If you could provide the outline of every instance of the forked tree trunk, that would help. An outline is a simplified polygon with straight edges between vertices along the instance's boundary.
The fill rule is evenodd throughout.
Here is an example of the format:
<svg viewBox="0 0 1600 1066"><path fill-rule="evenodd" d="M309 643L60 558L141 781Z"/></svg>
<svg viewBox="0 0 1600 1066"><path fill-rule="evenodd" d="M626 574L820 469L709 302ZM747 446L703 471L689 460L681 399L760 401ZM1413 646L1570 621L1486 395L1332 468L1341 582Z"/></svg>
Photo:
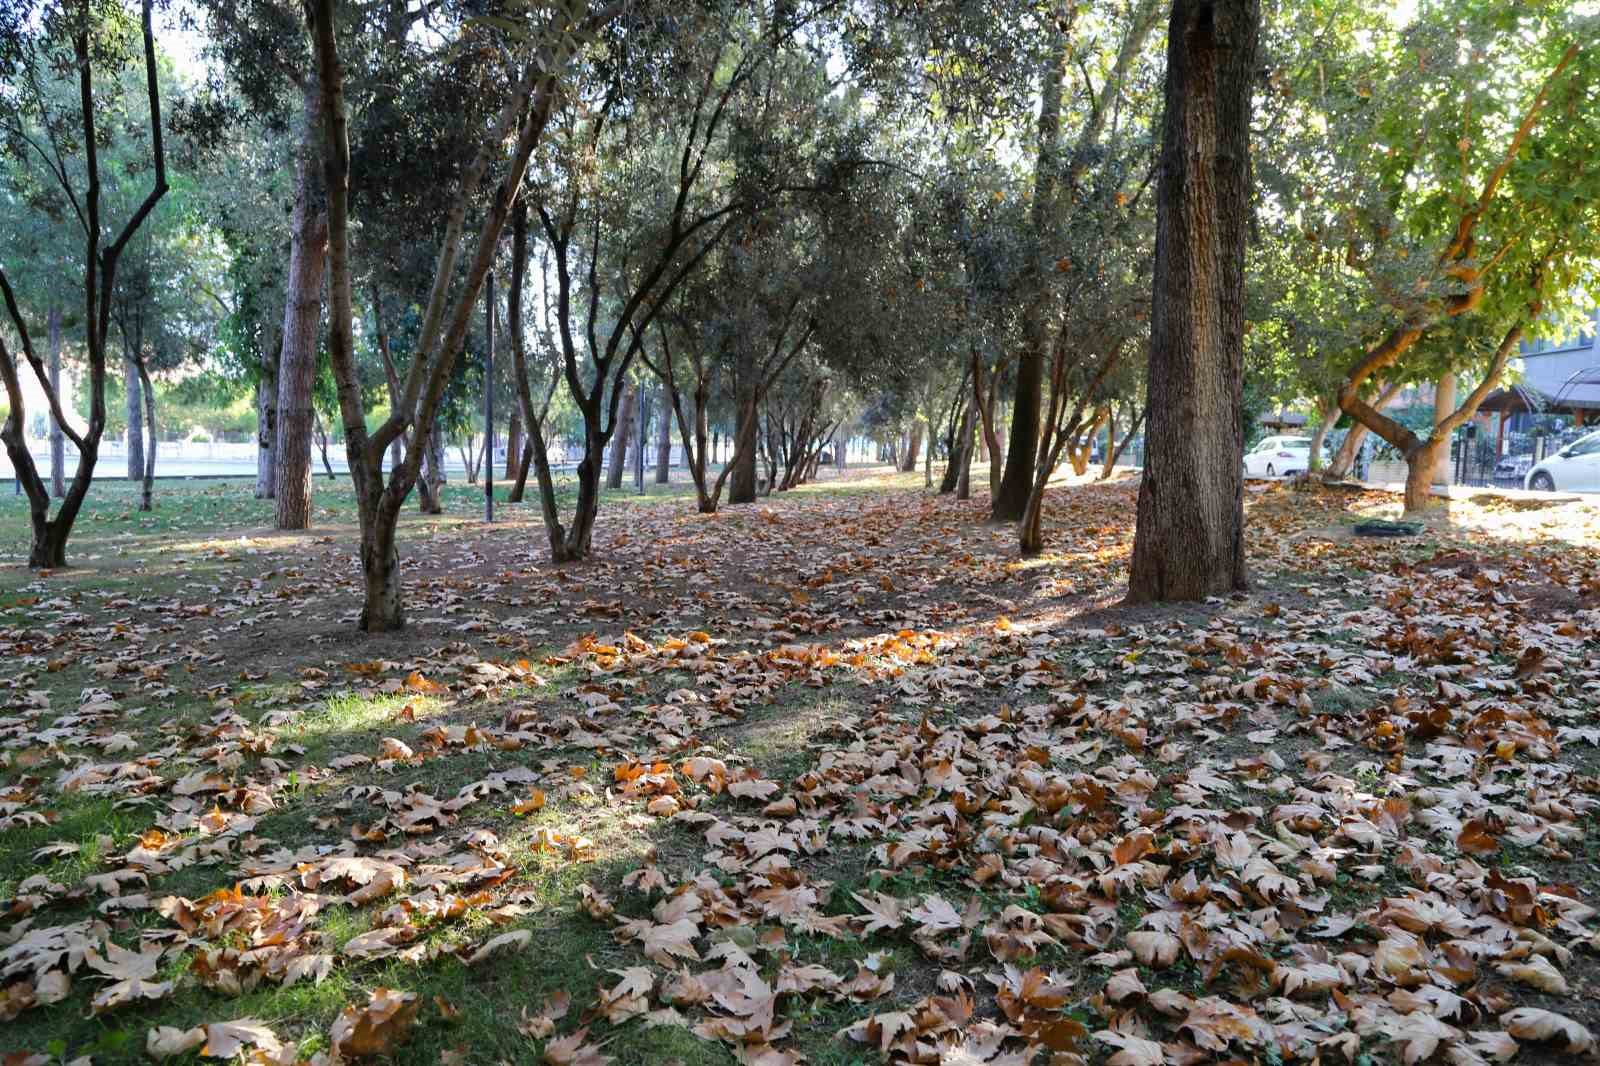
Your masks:
<svg viewBox="0 0 1600 1066"><path fill-rule="evenodd" d="M142 480L144 464L143 406L139 370L135 361L137 353L125 353L123 363L124 374L127 456L127 479L136 482Z"/></svg>
<svg viewBox="0 0 1600 1066"><path fill-rule="evenodd" d="M1356 420L1344 438L1323 475L1324 482L1337 482L1349 476L1353 469L1359 449L1370 432L1369 427ZM1403 388L1402 383L1396 382L1381 388L1373 407L1381 412Z"/></svg>
<svg viewBox="0 0 1600 1066"><path fill-rule="evenodd" d="M1251 96L1260 21L1259 0L1174 0L1170 18L1150 337L1147 457L1138 500L1136 536L1129 581L1128 602L1200 599L1246 587L1243 529L1243 267L1249 203L1249 136Z"/></svg>
<svg viewBox="0 0 1600 1066"><path fill-rule="evenodd" d="M51 391L60 398L62 324L62 317L60 309L52 304L48 312L49 376ZM65 436L61 427L52 414L50 419L51 493L54 498L61 499L65 494L64 458ZM62 406L64 410L71 407L62 396Z"/></svg>
<svg viewBox="0 0 1600 1066"><path fill-rule="evenodd" d="M1449 435L1432 437L1407 457L1407 473L1404 492L1404 512L1409 515L1422 513L1431 506L1436 472L1448 455L1449 447Z"/></svg>
<svg viewBox="0 0 1600 1066"><path fill-rule="evenodd" d="M291 243L287 277L282 350L278 378L275 495L276 528L287 530L307 529L311 523L311 447L313 427L312 389L314 384L328 233L325 197L316 148L321 127L322 98L315 81L307 78L303 107L303 130L296 167L295 199L291 220Z"/></svg>

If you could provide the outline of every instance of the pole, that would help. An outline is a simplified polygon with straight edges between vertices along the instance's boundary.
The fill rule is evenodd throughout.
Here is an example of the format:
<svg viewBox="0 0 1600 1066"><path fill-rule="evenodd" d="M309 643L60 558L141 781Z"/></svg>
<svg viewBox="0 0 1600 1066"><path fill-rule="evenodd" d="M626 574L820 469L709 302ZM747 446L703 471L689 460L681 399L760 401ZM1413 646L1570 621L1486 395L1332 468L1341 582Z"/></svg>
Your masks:
<svg viewBox="0 0 1600 1066"><path fill-rule="evenodd" d="M494 409L493 405L494 389L493 372L494 350L494 276L491 270L486 277L485 298L486 336L484 387L484 404L485 438L484 450L485 522L494 522Z"/></svg>

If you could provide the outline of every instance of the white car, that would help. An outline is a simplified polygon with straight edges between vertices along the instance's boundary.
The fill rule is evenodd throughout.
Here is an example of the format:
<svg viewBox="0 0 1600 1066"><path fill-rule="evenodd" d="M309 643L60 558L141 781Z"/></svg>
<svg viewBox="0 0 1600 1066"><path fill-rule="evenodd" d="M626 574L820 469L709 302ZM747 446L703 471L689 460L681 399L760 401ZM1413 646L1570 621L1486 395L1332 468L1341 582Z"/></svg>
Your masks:
<svg viewBox="0 0 1600 1066"><path fill-rule="evenodd" d="M1311 438L1303 436L1270 436L1261 441L1251 451L1244 455L1244 476L1248 478L1266 478L1286 477L1308 471L1311 446Z"/></svg>
<svg viewBox="0 0 1600 1066"><path fill-rule="evenodd" d="M1600 492L1600 430L1580 438L1532 467L1527 474L1525 485L1526 489L1544 491Z"/></svg>

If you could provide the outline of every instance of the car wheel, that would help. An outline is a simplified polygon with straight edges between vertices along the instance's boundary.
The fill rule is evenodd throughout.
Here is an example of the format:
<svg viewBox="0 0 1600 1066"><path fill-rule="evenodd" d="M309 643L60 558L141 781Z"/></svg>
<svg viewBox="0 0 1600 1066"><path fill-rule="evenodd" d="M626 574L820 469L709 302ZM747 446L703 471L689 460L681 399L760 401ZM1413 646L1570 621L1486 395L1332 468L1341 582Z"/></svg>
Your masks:
<svg viewBox="0 0 1600 1066"><path fill-rule="evenodd" d="M1554 481L1550 474L1543 470L1532 475L1529 481L1529 487L1534 490L1547 492L1554 491L1555 487Z"/></svg>
<svg viewBox="0 0 1600 1066"><path fill-rule="evenodd" d="M1270 478L1276 476L1274 465L1269 463L1266 469L1266 476Z"/></svg>

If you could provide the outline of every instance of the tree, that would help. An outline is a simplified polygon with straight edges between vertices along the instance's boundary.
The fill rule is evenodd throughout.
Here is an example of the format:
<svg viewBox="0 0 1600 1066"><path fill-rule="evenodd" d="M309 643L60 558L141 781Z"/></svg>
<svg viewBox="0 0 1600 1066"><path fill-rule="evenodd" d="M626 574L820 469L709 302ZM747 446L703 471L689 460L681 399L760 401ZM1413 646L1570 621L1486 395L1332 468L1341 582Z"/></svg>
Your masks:
<svg viewBox="0 0 1600 1066"><path fill-rule="evenodd" d="M589 14L581 2L554 10L541 26L513 36L513 85L493 127L462 170L444 232L417 346L396 406L375 432L367 433L361 376L355 361L349 219L351 168L343 69L339 59L334 21L334 0L315 0L306 6L321 97L323 175L328 198L330 360L334 372L361 529L361 554L365 591L361 627L372 633L404 626L395 532L404 500L415 485L443 395L475 309L478 290L493 261L499 236L519 194L529 158L542 136L559 96L558 79L576 49L615 16L615 8ZM473 242L464 280L450 300L457 262L465 247L464 226L470 199L510 141L514 145ZM383 453L410 428L404 461L384 475ZM493 34L493 27L469 24L466 32Z"/></svg>
<svg viewBox="0 0 1600 1066"><path fill-rule="evenodd" d="M1362 284L1381 317L1377 335L1363 338L1344 362L1337 389L1339 408L1394 447L1408 463L1405 509L1412 514L1429 506L1432 477L1454 429L1464 423L1497 382L1522 335L1559 330L1571 313L1574 284L1590 267L1597 250L1594 213L1600 177L1591 163L1600 144L1594 96L1600 80L1600 51L1592 45L1594 23L1564 3L1509 8L1467 0L1443 0L1422 7L1407 25L1383 22L1317 50L1316 74L1284 81L1280 108L1304 140L1276 168L1284 171L1279 194L1305 238ZM1378 381L1435 380L1462 371L1480 383L1459 406L1439 412L1430 432L1414 432L1370 402Z"/></svg>
<svg viewBox="0 0 1600 1066"><path fill-rule="evenodd" d="M1040 436L1040 409L1045 359L1050 343L1050 318L1055 305L1049 284L1054 264L1061 261L1059 244L1066 204L1078 200L1080 183L1114 114L1134 65L1159 17L1160 5L1154 0L1137 0L1129 9L1114 58L1097 93L1085 73L1091 103L1068 155L1061 156L1063 103L1062 88L1069 49L1069 26L1060 26L1040 69L1041 98L1030 219L1033 254L1026 260L1022 282L1022 346L1018 356L1011 431L1004 473L992 501L991 518L999 522L1022 519L1032 493Z"/></svg>
<svg viewBox="0 0 1600 1066"><path fill-rule="evenodd" d="M91 482L105 425L106 347L117 267L123 251L168 189L150 0L143 0L140 19L150 135L151 188L108 245L103 243L101 208L102 173L99 155L103 132L97 115L96 72L117 71L132 54L132 30L120 6L107 11L48 5L38 12L35 28L0 55L0 71L9 83L22 87L16 136L39 155L77 214L84 235L83 282L85 343L91 408L87 430L81 433L68 425L59 398L39 357L5 268L0 267L0 289L24 356L44 389L54 418L79 451L78 469L53 518L50 514L50 496L25 442L26 418L18 364L0 337L0 367L10 407L1 436L29 501L32 536L28 565L37 568L66 566L66 544ZM76 70L77 96L76 118L55 109L43 90L52 70ZM69 170L63 137L77 134L84 177L81 188Z"/></svg>
<svg viewBox="0 0 1600 1066"><path fill-rule="evenodd" d="M1129 602L1200 598L1245 588L1243 513L1241 394L1244 330L1244 256L1250 198L1249 139L1252 86L1260 23L1258 0L1174 0L1168 29L1167 72L1160 167L1152 299L1145 466L1139 494L1135 543L1129 582Z"/></svg>

